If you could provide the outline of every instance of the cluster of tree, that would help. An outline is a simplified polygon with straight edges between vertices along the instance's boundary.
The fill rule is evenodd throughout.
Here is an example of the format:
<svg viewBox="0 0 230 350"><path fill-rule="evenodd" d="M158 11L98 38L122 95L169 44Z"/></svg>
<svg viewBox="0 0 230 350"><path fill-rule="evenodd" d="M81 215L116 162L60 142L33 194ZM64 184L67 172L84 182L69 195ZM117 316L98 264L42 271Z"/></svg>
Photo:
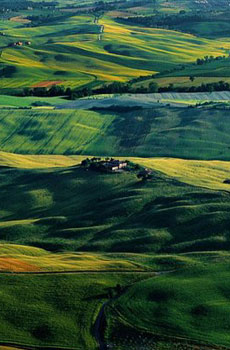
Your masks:
<svg viewBox="0 0 230 350"><path fill-rule="evenodd" d="M229 18L229 13L225 11L224 13L218 13L215 11L206 11L208 12L200 11L187 12L183 10L178 13L174 14L161 13L157 12L153 15L147 16L133 16L125 18L118 18L117 20L120 22L127 23L133 25L141 25L149 27L156 27L170 29L179 29L187 31L188 24L193 24L201 22L206 22L221 21L226 22Z"/></svg>
<svg viewBox="0 0 230 350"><path fill-rule="evenodd" d="M148 180L151 180L153 178L152 173L150 170L146 169L145 169L141 171L137 174L138 179L139 179L144 182Z"/></svg>
<svg viewBox="0 0 230 350"><path fill-rule="evenodd" d="M226 56L216 56L218 57L210 56L206 56L203 58L199 58L196 60L196 64L198 65L202 65L216 61L223 60L227 58Z"/></svg>
<svg viewBox="0 0 230 350"><path fill-rule="evenodd" d="M101 94L128 93L153 93L158 92L158 86L156 82L153 82L149 83L149 85L145 87L142 86L134 87L130 82L126 83L114 82L108 85L104 85L100 88L94 90L93 92L97 94Z"/></svg>
<svg viewBox="0 0 230 350"><path fill-rule="evenodd" d="M151 74L153 75L143 76L141 76L134 78L129 81L130 84L135 84L135 83L143 81L148 80L155 77L155 74Z"/></svg>
<svg viewBox="0 0 230 350"><path fill-rule="evenodd" d="M62 86L54 85L53 86L49 88L45 87L41 87L27 88L23 89L22 96L30 96L45 97L64 96L71 96L72 92L73 91L69 88L66 88Z"/></svg>
<svg viewBox="0 0 230 350"><path fill-rule="evenodd" d="M24 88L23 91L18 95L23 96L28 96L47 97L64 96L68 99L72 100L83 97L86 97L96 93L95 91L90 89L89 87L85 87L81 89L77 90L74 90L70 88L71 87L66 88L60 85L54 85L51 87L44 87Z"/></svg>
<svg viewBox="0 0 230 350"><path fill-rule="evenodd" d="M32 22L29 24L27 24L28 27L45 25L60 21L62 21L71 16L69 15L71 14L59 14L59 12L58 10L51 13L49 13L45 15L43 14L39 15L35 15L27 16L27 20L28 19ZM52 40L51 38L50 40Z"/></svg>
<svg viewBox="0 0 230 350"><path fill-rule="evenodd" d="M152 82L146 87L141 86L139 87L134 87L129 83L114 82L110 84L106 84L99 88L93 89L89 87L85 87L81 89L75 90L71 90L70 88L66 89L66 91L65 95L70 99L75 99L92 95L109 94L136 93L153 93L158 92L158 87L157 83L153 82Z"/></svg>

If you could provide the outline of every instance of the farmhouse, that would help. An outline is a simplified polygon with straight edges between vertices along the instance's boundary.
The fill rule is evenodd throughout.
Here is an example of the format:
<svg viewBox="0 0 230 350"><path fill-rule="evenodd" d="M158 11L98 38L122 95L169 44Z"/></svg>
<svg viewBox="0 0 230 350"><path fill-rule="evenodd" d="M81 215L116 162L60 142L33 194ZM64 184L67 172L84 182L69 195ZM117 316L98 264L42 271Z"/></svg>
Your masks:
<svg viewBox="0 0 230 350"><path fill-rule="evenodd" d="M126 161L122 161L115 159L111 158L107 158L103 160L100 158L98 158L94 157L90 159L88 158L82 161L81 165L87 168L91 168L93 170L105 172L116 172L124 170L128 165L128 162Z"/></svg>
<svg viewBox="0 0 230 350"><path fill-rule="evenodd" d="M111 159L111 160L100 163L102 164L100 165L108 171L112 171L112 172L121 170L125 168L126 166L127 168L127 162L113 159Z"/></svg>
<svg viewBox="0 0 230 350"><path fill-rule="evenodd" d="M8 44L8 47L21 46L23 46L23 42L19 41L17 42L12 42Z"/></svg>

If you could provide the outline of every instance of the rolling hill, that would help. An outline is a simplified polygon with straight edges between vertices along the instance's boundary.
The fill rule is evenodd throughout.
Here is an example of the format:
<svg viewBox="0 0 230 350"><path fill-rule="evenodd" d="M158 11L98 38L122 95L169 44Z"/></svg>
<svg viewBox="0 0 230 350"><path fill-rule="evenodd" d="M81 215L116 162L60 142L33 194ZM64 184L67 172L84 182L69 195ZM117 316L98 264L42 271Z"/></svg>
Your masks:
<svg viewBox="0 0 230 350"><path fill-rule="evenodd" d="M215 40L199 38L189 34L184 34L174 31L161 29L141 28L137 26L128 26L118 23L109 15L100 19L99 24L94 24L94 16L84 15L72 15L67 13L64 17L40 25L30 26L26 24L3 20L0 21L1 28L6 35L0 37L1 56L0 61L3 68L0 72L1 77L0 90L28 87L37 87L55 83L74 88L88 84L98 85L106 81L126 81L140 75L147 75L175 68L177 64L194 62L198 58L208 55L219 56L227 53L230 48L229 43L221 39ZM9 47L8 45L19 40L23 42L31 41L31 46ZM4 67L14 67L8 73L4 73Z"/></svg>
<svg viewBox="0 0 230 350"><path fill-rule="evenodd" d="M107 0L103 1L85 0L78 1L2 0L0 4L0 325L0 350L109 350L230 350L229 290L230 236L229 232L230 188L230 87L223 82L230 82L229 0ZM105 172L99 158L114 157L128 162L125 171Z"/></svg>
<svg viewBox="0 0 230 350"><path fill-rule="evenodd" d="M143 182L138 179L136 171L126 172L122 174L106 174L87 171L83 167L75 166L62 168L32 169L25 169L6 167L1 167L1 175L0 238L2 242L13 243L36 246L54 251L67 250L73 251L142 252L179 252L209 250L229 249L228 228L229 193L227 184L223 184L224 179L228 177L229 167L225 162L217 164L214 162L212 169L208 162L203 163L203 172L207 171L211 173L202 181L198 181L196 176L189 172L195 165L191 161L191 168L187 167L190 178L180 181L154 170L152 181ZM165 161L148 162L142 159L134 159L135 162L154 168L159 169L160 165L164 168ZM22 167L26 162L26 157L21 160ZM46 166L48 158L44 161ZM181 168L182 174L185 169Z"/></svg>
<svg viewBox="0 0 230 350"><path fill-rule="evenodd" d="M107 338L108 344L112 344L124 349L130 346L136 347L145 345L146 349L151 349L152 344L160 348L167 349L189 348L192 349L203 348L214 349L225 345L229 347L229 332L228 334L229 322L228 314L229 308L229 299L228 295L229 289L229 272L228 270L229 262L225 261L221 259L210 263L208 267L201 264L189 268L155 278L151 278L140 282L131 287L119 298L108 306L107 319L108 323L107 334ZM219 323L215 321L222 319Z"/></svg>
<svg viewBox="0 0 230 350"><path fill-rule="evenodd" d="M164 108L157 106L150 108L135 108L127 109L120 107L116 108L103 106L103 100L101 106L98 110L74 110L64 109L56 110L38 109L26 110L2 109L0 117L0 147L2 151L29 154L58 154L85 155L150 157L163 156L196 159L215 159L230 160L229 141L229 119L224 109ZM86 106L90 101L82 100Z"/></svg>

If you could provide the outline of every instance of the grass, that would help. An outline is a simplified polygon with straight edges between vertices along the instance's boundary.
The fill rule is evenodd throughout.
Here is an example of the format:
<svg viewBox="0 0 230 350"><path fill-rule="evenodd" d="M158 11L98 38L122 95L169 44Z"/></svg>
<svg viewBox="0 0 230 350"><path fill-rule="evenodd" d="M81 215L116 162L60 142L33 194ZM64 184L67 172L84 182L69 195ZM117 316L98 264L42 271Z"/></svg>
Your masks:
<svg viewBox="0 0 230 350"><path fill-rule="evenodd" d="M136 162L142 165L155 170L161 172L182 182L197 186L203 187L216 190L222 190L229 191L229 186L223 182L229 177L230 169L230 163L222 161L206 161L188 160L169 158L154 158L144 159L132 158L132 161Z"/></svg>
<svg viewBox="0 0 230 350"><path fill-rule="evenodd" d="M93 16L79 15L67 15L62 21L41 26L25 27L21 22L20 26L15 22L2 20L0 24L6 35L0 39L0 46L3 47L0 62L4 65L12 65L16 66L16 71L10 78L2 76L0 86L1 90L29 87L45 81L52 81L61 80L63 86L78 87L87 84L114 81L124 81L140 75L147 75L173 68L180 63L194 62L196 58L208 55L216 56L225 54L230 48L229 43L224 40L197 39L195 36L168 30L143 28L136 26L129 27L118 23L109 16L103 17L99 24L95 26ZM12 48L6 47L10 42L20 40L24 41L28 40L32 42L31 47ZM100 25L104 25L104 33L99 41ZM63 62L69 63L63 67Z"/></svg>
<svg viewBox="0 0 230 350"><path fill-rule="evenodd" d="M112 343L122 349L129 347L131 350L136 346L150 346L153 342L158 346L175 342L175 337L183 337L208 343L215 343L229 346L228 325L228 277L229 253L219 252L214 252L205 254L165 255L127 254L103 255L103 259L114 261L126 258L152 267L157 266L160 270L176 268L176 272L155 277L149 274L142 275L138 273L119 273L119 266L116 273L103 273L40 275L25 275L0 274L1 298L1 307L0 318L1 322L0 337L1 344L16 344L20 349L20 345L77 349L96 349L97 345L93 335L92 328L103 302L108 301L111 294L115 297L106 307L106 326L105 330L106 340L108 344ZM42 259L51 254L40 249L30 247L11 245L0 245L8 256L21 254L25 257L38 258ZM83 268L89 257L99 257L99 255L76 254L75 258L81 259L81 264ZM122 285L122 296L116 295L116 284ZM164 340L159 342L155 334L161 334ZM164 336L172 336L173 342L169 339ZM8 350L3 345L1 350ZM182 339L177 338L177 344ZM63 260L67 259L63 253ZM217 320L218 326L214 325Z"/></svg>
<svg viewBox="0 0 230 350"><path fill-rule="evenodd" d="M136 162L154 168L153 179L149 182L144 183L137 179L136 173L112 174L102 174L84 170L78 167L52 168L37 169L37 163L34 169L27 169L2 167L1 173L0 210L1 219L0 228L0 238L2 242L35 246L56 252L65 251L121 252L144 253L201 251L229 249L228 227L229 223L228 215L229 203L228 185L224 185L222 180L228 173L228 164L224 162L211 162L197 163L197 167L201 174L210 174L203 176L203 180L193 171L196 162L186 165L181 161L181 171L189 174L188 179L167 176L160 173L160 160L131 159ZM56 264L61 263L60 268L77 268L77 259L72 265L71 254L66 256L66 261L62 260L63 256L55 257L44 257L44 263L34 258L26 258L25 262L38 269L43 268L48 269L49 263L53 270ZM95 258L89 256L87 265ZM168 167L163 158L162 167ZM45 167L48 161L44 156ZM24 160L21 164L24 168Z"/></svg>
<svg viewBox="0 0 230 350"><path fill-rule="evenodd" d="M142 102L135 97L120 99L113 98L106 100L83 100L77 103L83 108L88 108L94 104L101 106L102 110L95 111L78 109L72 110L65 109L55 110L20 110L20 118L18 110L2 109L0 117L0 147L2 151L27 154L56 154L116 156L149 157L171 157L207 160L211 159L230 160L229 143L229 132L230 124L224 109L212 109L164 108L151 104L151 98L147 96L141 96ZM121 105L146 103L146 108L133 110L129 112L117 112L107 107L109 103ZM170 94L164 97L170 98Z"/></svg>
<svg viewBox="0 0 230 350"><path fill-rule="evenodd" d="M136 346L144 343L144 339L151 343L156 342L156 334L161 335L164 341L160 338L162 342L170 342L173 349L177 349L178 343L183 342L183 338L195 340L201 342L229 346L230 340L228 331L229 325L229 320L228 316L229 308L229 300L228 296L229 286L229 276L228 263L219 263L221 262L203 266L196 266L186 270L182 270L156 279L152 278L138 283L131 287L118 299L112 304L107 313L108 321L108 328L107 333L108 343L123 345L122 349L130 345L132 339ZM133 332L136 332L136 338L131 338ZM167 340L167 336L172 337Z"/></svg>
<svg viewBox="0 0 230 350"><path fill-rule="evenodd" d="M62 167L73 166L80 163L85 157L83 156L73 156L51 155L25 155L8 153L4 152L0 152L0 162L1 166L7 167L11 167L29 169L43 168Z"/></svg>
<svg viewBox="0 0 230 350"><path fill-rule="evenodd" d="M229 190L229 185L223 182L229 177L230 165L228 161L208 161L188 160L172 158L141 158L129 157L131 161L156 171L159 171L182 182L195 186L203 187L215 190ZM39 155L22 155L3 152L0 152L0 166L7 167L29 169L39 169L65 167L77 166L86 156Z"/></svg>
<svg viewBox="0 0 230 350"><path fill-rule="evenodd" d="M119 253L102 253L80 252L66 252L52 253L40 248L29 246L4 243L0 245L0 270L6 272L32 272L37 273L50 272L82 272L86 273L95 272L127 272L142 272L165 271L179 268L192 266L200 263L201 258L195 254L192 256L163 254L161 255L153 254ZM230 260L230 253L225 253L215 252L215 260L217 256L221 259L226 261Z"/></svg>
<svg viewBox="0 0 230 350"><path fill-rule="evenodd" d="M121 256L117 254L104 254L82 253L72 253L74 252L66 253L65 252L59 253L50 253L43 249L29 246L6 244L1 244L0 247L1 251L0 256L0 271L31 272L35 271L39 272L68 271L96 271L100 272L102 270L107 272L116 270L117 272L122 271L136 271L136 272L144 270L149 267L147 264L149 259L149 264L151 267L153 258L150 256L137 257L137 260L140 260L139 264L135 262L135 255L128 254ZM142 259L147 261L147 263L142 265Z"/></svg>
<svg viewBox="0 0 230 350"><path fill-rule="evenodd" d="M34 104L39 102L40 107L44 102L44 106L50 104L51 108L54 105L62 104L65 102L62 98L56 97L52 98L36 97L25 97L21 98L13 96L4 95L0 95L0 102L1 108L6 107L17 107L19 108L30 107L32 108Z"/></svg>
<svg viewBox="0 0 230 350"><path fill-rule="evenodd" d="M145 80L141 82L134 84L135 87L139 87L141 86L148 87L149 84L153 82L157 83L160 87L166 87L172 84L176 87L186 87L197 86L195 87L201 86L204 81L204 77L200 76L196 76L193 82L191 82L190 77L190 76L174 76L170 77L163 77ZM220 81L230 82L230 77L226 76L215 76L207 77L209 76L205 77L205 82L206 84L211 83L217 83Z"/></svg>
<svg viewBox="0 0 230 350"><path fill-rule="evenodd" d="M0 256L0 270L6 272L35 272L33 273L54 272L82 272L86 273L95 272L106 272L135 272L150 271L148 272L167 270L180 268L186 266L194 265L200 262L196 256L191 257L183 255L179 256L167 254L162 255L148 254L122 253L97 253L69 252L51 253L43 249L29 246L2 243L4 244L0 244L1 251ZM224 258L229 259L229 254L226 253Z"/></svg>
<svg viewBox="0 0 230 350"><path fill-rule="evenodd" d="M60 348L85 349L96 349L97 345L92 333L92 326L95 322L98 311L103 302L108 299L108 292L110 288L114 288L117 283L125 285L138 280L142 276L130 274L120 275L120 273L104 275L100 274L92 275L76 275L18 276L0 275L1 295L1 308L0 317L1 321L0 338L2 344L12 343L30 346L50 346Z"/></svg>

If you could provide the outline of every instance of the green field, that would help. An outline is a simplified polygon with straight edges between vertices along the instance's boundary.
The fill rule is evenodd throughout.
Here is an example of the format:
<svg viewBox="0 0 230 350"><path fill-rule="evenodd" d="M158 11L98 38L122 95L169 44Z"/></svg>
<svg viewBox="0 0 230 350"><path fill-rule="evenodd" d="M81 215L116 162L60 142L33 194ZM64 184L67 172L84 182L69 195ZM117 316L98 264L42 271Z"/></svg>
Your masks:
<svg viewBox="0 0 230 350"><path fill-rule="evenodd" d="M134 341L136 346L147 343L147 350L155 340L156 334L162 336L159 342L164 349L169 349L167 336L171 336L170 349L177 349L181 342L187 343L186 339L191 339L196 340L198 344L202 342L229 346L229 316L228 318L229 299L228 295L229 289L229 263L220 261L216 264L211 263L208 267L199 266L194 267L154 279L154 278L136 284L125 293L108 308L108 325L107 335L108 343L122 344L122 349L133 345L132 336L139 329L139 337L136 333L136 341ZM221 318L221 322L215 322Z"/></svg>
<svg viewBox="0 0 230 350"><path fill-rule="evenodd" d="M51 346L55 348L80 349L97 349L97 344L92 334L91 328L95 321L99 310L102 303L108 299L108 293L110 288L115 288L117 283L125 286L141 278L141 275L135 274L99 274L88 274L87 277L83 274L73 275L20 276L0 275L1 293L1 314L0 312L1 325L0 334L1 344L8 344L22 346Z"/></svg>
<svg viewBox="0 0 230 350"><path fill-rule="evenodd" d="M228 84L206 84L223 82L230 83L229 0L118 0L42 1L2 0L0 6L0 350L187 350L230 350L229 320L230 264L230 89ZM105 172L97 157L127 160L127 169L115 172ZM65 89L51 89L55 84Z"/></svg>
<svg viewBox="0 0 230 350"><path fill-rule="evenodd" d="M222 183L229 176L229 165L225 162L211 162L197 163L197 167L202 166L200 174L210 171L201 181L195 170L195 161L187 165L188 177L175 179L175 173L171 178L164 160L156 162L142 159L131 159L135 162L156 169L153 173L153 179L144 183L138 179L135 171L122 174L110 174L96 173L77 166L61 168L35 169L25 169L6 167L2 167L1 174L0 214L2 219L0 225L0 238L2 242L14 243L35 246L56 252L60 250L98 252L155 252L155 253L229 249L228 227L229 223L228 213L229 207L229 185ZM27 164L27 157L18 160L17 166ZM66 270L72 263L66 261ZM181 173L185 174L184 168L182 163ZM49 156L44 161L46 167ZM167 175L162 174L157 170L164 171ZM8 155L8 163L10 166L10 159Z"/></svg>
<svg viewBox="0 0 230 350"><path fill-rule="evenodd" d="M33 110L17 110L7 109L1 110L0 119L1 128L0 133L0 149L9 152L29 154L58 154L116 156L156 157L163 156L196 159L213 159L230 160L229 141L229 131L230 125L224 109L212 109L164 108L156 106L152 108L136 109L129 111L115 111L110 108L95 111L87 110L49 110L45 109ZM87 99L84 103L88 103Z"/></svg>
<svg viewBox="0 0 230 350"><path fill-rule="evenodd" d="M45 98L41 97L18 97L6 95L0 95L0 104L2 108L23 108L27 107L28 108L32 108L32 107L36 108L36 104L41 106L52 107L52 106L61 104L66 103L64 99L60 97L49 97Z"/></svg>
<svg viewBox="0 0 230 350"><path fill-rule="evenodd" d="M88 84L99 84L105 81L126 81L134 77L151 74L173 68L178 64L193 62L198 58L207 55L217 56L226 54L230 48L230 44L224 40L217 40L201 39L197 40L195 36L162 29L155 29L125 26L114 21L112 17L108 16L103 17L98 24L94 24L94 17L87 15L76 16L68 14L59 22L27 28L27 24L22 25L15 22L0 21L1 28L6 35L0 38L0 47L2 47L1 60L2 66L15 66L14 71L8 75L1 76L0 90L8 89L30 87L46 82L56 82L67 87L76 87ZM8 44L17 40L26 41L31 41L32 46L12 47L7 47ZM102 24L104 26L103 33L99 39L100 32Z"/></svg>

